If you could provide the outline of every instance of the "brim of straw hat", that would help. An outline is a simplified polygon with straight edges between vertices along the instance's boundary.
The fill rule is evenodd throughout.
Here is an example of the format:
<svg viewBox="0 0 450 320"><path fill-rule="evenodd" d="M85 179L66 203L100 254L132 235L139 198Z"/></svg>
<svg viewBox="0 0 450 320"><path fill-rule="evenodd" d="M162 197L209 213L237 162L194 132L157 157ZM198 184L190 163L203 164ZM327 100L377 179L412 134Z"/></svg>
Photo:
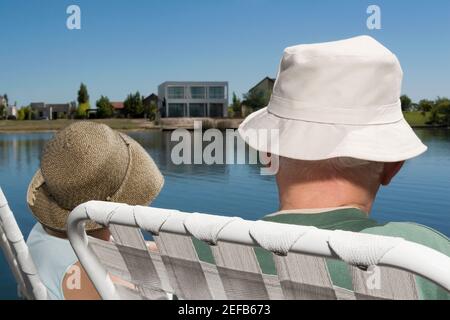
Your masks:
<svg viewBox="0 0 450 320"><path fill-rule="evenodd" d="M156 198L162 188L165 180L153 160L143 148L135 141L122 133L118 133L129 145L131 158L130 160L128 173L118 191L108 199L90 199L126 203L132 205L147 205ZM35 174L28 188L27 195L27 202L30 209L35 218L42 224L48 228L57 231L66 231L66 223L70 210L65 209L58 205L48 190L43 175L39 169ZM88 220L85 227L87 231L94 231L104 227Z"/></svg>
<svg viewBox="0 0 450 320"><path fill-rule="evenodd" d="M239 128L239 134L253 149L263 152L270 153L280 156L299 160L314 161L330 159L340 157L348 157L370 161L385 162L394 162L407 160L415 157L425 152L427 148L416 135L405 119L394 123L371 125L351 125L329 124L282 118L270 113L266 107L248 116ZM278 139L271 139L271 132L277 132Z"/></svg>

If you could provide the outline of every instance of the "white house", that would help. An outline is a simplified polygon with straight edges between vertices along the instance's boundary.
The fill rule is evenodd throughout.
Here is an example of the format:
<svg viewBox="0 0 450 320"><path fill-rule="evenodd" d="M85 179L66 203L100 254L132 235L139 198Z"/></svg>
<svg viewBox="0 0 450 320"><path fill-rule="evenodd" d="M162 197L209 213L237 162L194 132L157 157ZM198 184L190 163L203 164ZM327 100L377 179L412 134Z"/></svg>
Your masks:
<svg viewBox="0 0 450 320"><path fill-rule="evenodd" d="M173 117L226 117L228 105L228 82L195 82L189 81L185 82L167 81L158 86L158 95L159 107L162 118Z"/></svg>
<svg viewBox="0 0 450 320"><path fill-rule="evenodd" d="M12 117L17 118L18 114L17 111L17 107L15 106L10 106L12 105L8 106L7 110L6 111L6 116L8 117Z"/></svg>

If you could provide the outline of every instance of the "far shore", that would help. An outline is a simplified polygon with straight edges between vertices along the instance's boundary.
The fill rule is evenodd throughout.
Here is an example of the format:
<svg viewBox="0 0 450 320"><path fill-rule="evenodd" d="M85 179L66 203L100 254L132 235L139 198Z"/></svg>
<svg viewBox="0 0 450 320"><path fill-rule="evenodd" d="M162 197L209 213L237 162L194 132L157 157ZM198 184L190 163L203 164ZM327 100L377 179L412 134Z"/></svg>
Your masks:
<svg viewBox="0 0 450 320"><path fill-rule="evenodd" d="M192 130L194 120L201 120L203 124L204 129L212 128L223 129L236 129L244 119L231 119L225 118L221 119L203 118L173 118L163 119L159 124L145 119L117 119L92 119L86 120L105 124L115 130L124 131L164 130L174 130L180 128ZM58 131L73 123L81 120L57 119L59 120L0 120L0 133L21 133L44 132L53 132Z"/></svg>
<svg viewBox="0 0 450 320"><path fill-rule="evenodd" d="M52 132L57 131L79 120L57 119L59 120L0 120L0 133L17 133L21 132L25 133L36 132ZM137 130L160 129L153 122L143 119L96 119L94 120L88 120L106 124L116 130L132 131Z"/></svg>
<svg viewBox="0 0 450 320"><path fill-rule="evenodd" d="M203 129L215 128L218 129L237 129L244 119L240 118L169 118L161 119L160 124L144 119L123 119L116 118L112 119L92 119L86 120L105 124L113 129L121 131L167 130L184 129L192 130L194 121L202 121ZM58 131L71 124L80 120L59 119L57 120L0 120L0 133L21 133L44 132L53 132ZM430 125L426 124L429 114L424 115L417 112L406 112L405 117L412 128L419 129L424 129L447 128L447 126L437 125Z"/></svg>

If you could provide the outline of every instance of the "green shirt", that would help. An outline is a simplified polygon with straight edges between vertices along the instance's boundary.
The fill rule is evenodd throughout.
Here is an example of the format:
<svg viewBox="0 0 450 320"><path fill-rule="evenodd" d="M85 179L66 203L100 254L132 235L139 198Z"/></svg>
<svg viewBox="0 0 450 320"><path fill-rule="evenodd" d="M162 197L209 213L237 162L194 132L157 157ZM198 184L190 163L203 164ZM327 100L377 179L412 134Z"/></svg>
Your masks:
<svg viewBox="0 0 450 320"><path fill-rule="evenodd" d="M395 222L380 224L374 220L367 217L366 213L354 208L345 208L311 214L299 213L278 213L264 217L262 220L272 222L308 226L313 226L321 229L332 230L339 230L357 232L387 236L392 236L401 237L406 240L418 243L429 247L450 256L450 242L447 237L432 229L415 223ZM351 290L353 289L351 276L345 263L334 259L327 259L327 265L333 284L342 288ZM445 299L450 300L450 295L444 290L433 283L419 276L416 276L416 286L419 294L419 298L428 300ZM276 274L276 270L272 255L271 253L261 248L255 248L255 252L261 267L262 272L266 274ZM194 239L194 243L200 259L205 262L214 263L214 259L211 252L210 248L204 243Z"/></svg>

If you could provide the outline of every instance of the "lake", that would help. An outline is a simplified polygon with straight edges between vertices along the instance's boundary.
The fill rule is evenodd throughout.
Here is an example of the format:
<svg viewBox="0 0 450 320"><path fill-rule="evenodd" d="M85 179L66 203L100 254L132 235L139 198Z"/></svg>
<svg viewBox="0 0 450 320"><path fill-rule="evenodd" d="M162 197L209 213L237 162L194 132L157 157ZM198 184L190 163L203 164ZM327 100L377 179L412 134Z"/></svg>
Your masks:
<svg viewBox="0 0 450 320"><path fill-rule="evenodd" d="M153 205L157 207L173 208L191 212L215 213L226 215L239 216L245 219L257 219L277 210L278 196L273 176L259 176L260 168L255 165L173 165L170 160L171 147L170 140L170 132L148 131L128 133L135 139L150 153L165 176L165 186ZM373 208L372 217L379 221L412 221L427 225L450 237L450 130L440 129L417 129L417 134L429 148L427 153L416 159L407 162L403 169L390 186L382 189ZM39 166L40 153L47 140L51 138L54 133L14 133L0 135L0 183L24 235L27 236L35 222L26 205L26 190L31 178ZM15 283L2 254L0 254L0 299L17 299Z"/></svg>

